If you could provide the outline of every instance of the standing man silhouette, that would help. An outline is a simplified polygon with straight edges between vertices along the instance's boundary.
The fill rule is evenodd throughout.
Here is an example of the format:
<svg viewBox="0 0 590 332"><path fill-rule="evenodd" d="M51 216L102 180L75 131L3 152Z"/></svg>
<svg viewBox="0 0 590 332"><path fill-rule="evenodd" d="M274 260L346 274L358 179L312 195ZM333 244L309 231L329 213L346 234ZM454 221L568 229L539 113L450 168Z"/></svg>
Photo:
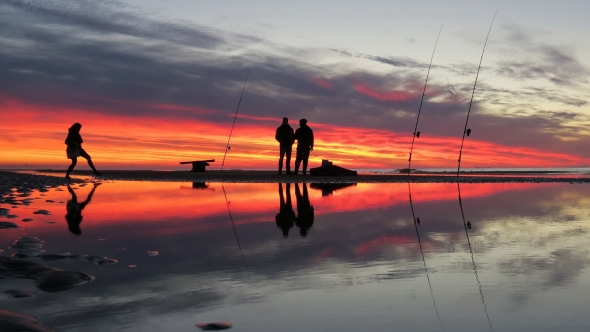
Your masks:
<svg viewBox="0 0 590 332"><path fill-rule="evenodd" d="M301 126L295 132L295 138L298 142L297 145L295 167L295 174L299 173L298 172L301 161L303 161L302 175L305 175L307 170L309 154L313 151L314 143L314 137L313 132L311 128L307 126L307 120L302 118L299 122Z"/></svg>
<svg viewBox="0 0 590 332"><path fill-rule="evenodd" d="M282 125L278 127L276 131L275 138L280 144L280 157L278 166L279 168L278 174L281 175L282 170L283 166L283 159L286 154L286 174L291 174L290 169L290 163L292 150L292 146L294 142L294 132L292 127L288 123L288 118L284 116Z"/></svg>

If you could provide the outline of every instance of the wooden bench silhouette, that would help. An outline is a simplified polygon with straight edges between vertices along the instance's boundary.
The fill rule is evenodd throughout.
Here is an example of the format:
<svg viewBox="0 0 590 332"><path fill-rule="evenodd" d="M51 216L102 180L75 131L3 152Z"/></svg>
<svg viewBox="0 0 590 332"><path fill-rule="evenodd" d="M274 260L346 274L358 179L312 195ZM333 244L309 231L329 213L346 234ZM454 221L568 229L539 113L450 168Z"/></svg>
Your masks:
<svg viewBox="0 0 590 332"><path fill-rule="evenodd" d="M213 160L206 160L194 161L180 162L180 164L192 164L192 167L191 172L204 172L206 166L210 166L209 162L215 162L214 158Z"/></svg>

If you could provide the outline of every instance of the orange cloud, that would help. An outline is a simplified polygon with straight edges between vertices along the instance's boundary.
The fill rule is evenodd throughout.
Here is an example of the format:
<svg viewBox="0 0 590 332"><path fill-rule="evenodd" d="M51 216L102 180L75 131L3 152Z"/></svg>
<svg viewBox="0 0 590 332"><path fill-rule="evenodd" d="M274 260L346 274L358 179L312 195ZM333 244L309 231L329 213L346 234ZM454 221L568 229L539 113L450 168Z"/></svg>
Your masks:
<svg viewBox="0 0 590 332"><path fill-rule="evenodd" d="M67 164L64 141L69 126L74 122L81 122L85 148L92 156L99 168L125 168L180 169L179 161L199 159L217 159L212 168L219 168L223 157L233 115L222 111L167 104L137 104L163 110L163 112L145 116L126 116L101 113L75 107L62 107L32 104L21 100L6 99L0 117L0 129L5 134L0 137L0 167L21 167L26 164L36 167L65 168ZM322 159L329 159L342 166L354 169L386 169L406 167L411 135L403 133L367 128L359 128L309 122L316 135L316 143L310 159L310 167L318 166ZM280 118L261 117L246 115L239 115L231 140L231 149L227 155L225 168L272 169L276 167L278 149L274 137L275 128L280 124ZM490 142L469 139L465 145L462 163L463 167L540 167L573 166L588 164L589 160L577 156L523 147L504 146ZM413 156L413 167L455 167L460 143L459 137L424 136L417 141ZM219 123L203 120L202 114L222 114L227 117L227 122ZM166 110L178 110L190 112L189 116L179 117L168 117Z"/></svg>

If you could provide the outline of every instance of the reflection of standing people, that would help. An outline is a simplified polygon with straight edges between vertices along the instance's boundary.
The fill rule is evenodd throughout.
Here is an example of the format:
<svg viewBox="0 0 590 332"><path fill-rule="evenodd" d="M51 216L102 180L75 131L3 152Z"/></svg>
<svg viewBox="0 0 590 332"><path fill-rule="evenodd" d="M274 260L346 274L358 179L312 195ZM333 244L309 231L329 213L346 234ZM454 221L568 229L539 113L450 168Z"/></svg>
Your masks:
<svg viewBox="0 0 590 332"><path fill-rule="evenodd" d="M68 184L67 187L72 197L67 203L66 207L67 213L65 217L68 224L68 228L73 234L78 235L82 234L80 227L83 218L82 214L82 210L89 204L96 189L99 183L95 183L91 191L88 195L86 200L82 203L78 203L76 194L72 188Z"/></svg>
<svg viewBox="0 0 590 332"><path fill-rule="evenodd" d="M303 237L307 236L308 230L312 227L314 220L314 209L310 202L308 194L307 187L306 183L303 183L303 197L299 189L299 186L296 182L295 187L295 191L297 203L297 215L295 223L300 229L300 235Z"/></svg>
<svg viewBox="0 0 590 332"><path fill-rule="evenodd" d="M94 171L94 175L101 175L96 169L91 159L91 156L83 149L81 145L83 142L80 132L82 125L79 123L75 123L69 128L67 137L65 143L67 146L66 152L67 154L67 158L73 160L67 171L65 178L70 178L70 174L72 170L73 170L77 163L77 157L81 156L87 160L88 164L92 169Z"/></svg>
<svg viewBox="0 0 590 332"><path fill-rule="evenodd" d="M292 146L294 142L294 132L292 127L288 123L288 118L284 116L282 125L278 127L276 131L275 138L280 144L280 150L279 169L278 174L280 175L282 171L283 165L283 159L286 154L286 174L291 174L290 169L290 162L291 158Z"/></svg>
<svg viewBox="0 0 590 332"><path fill-rule="evenodd" d="M286 183L286 202L283 193L282 183L279 183L280 208L280 212L275 216L277 227L281 228L283 233L283 237L286 238L288 237L289 230L294 226L295 216L292 205L290 189L290 183Z"/></svg>
<svg viewBox="0 0 590 332"><path fill-rule="evenodd" d="M294 135L296 140L298 141L297 146L295 166L295 175L298 172L301 161L303 161L302 175L305 175L307 170L309 154L313 150L314 144L314 137L313 132L311 128L307 126L307 120L302 118L299 122L301 127L296 130Z"/></svg>

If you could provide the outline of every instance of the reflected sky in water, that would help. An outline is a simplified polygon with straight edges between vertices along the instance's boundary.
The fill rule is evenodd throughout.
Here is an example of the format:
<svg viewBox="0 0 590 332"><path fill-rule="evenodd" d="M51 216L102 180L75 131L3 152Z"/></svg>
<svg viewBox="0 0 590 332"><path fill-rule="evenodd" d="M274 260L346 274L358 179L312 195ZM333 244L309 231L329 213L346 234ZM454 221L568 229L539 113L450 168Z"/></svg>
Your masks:
<svg viewBox="0 0 590 332"><path fill-rule="evenodd" d="M30 279L0 278L0 292L15 289L35 292L35 298L13 299L0 293L0 308L38 317L46 326L65 331L194 331L196 322L231 321L236 331L351 331L355 330L446 331L586 331L590 326L588 299L590 294L588 234L590 223L590 186L563 184L461 184L460 195L456 184L359 184L344 186L327 186L319 184L292 184L117 182L100 184L88 201L93 185L72 185L76 201L66 187L33 194L30 205L1 205L19 218L0 220L17 222L19 229L0 229L0 256L9 257L16 252L8 248L21 236L40 238L46 254L96 255L118 260L115 265L97 265L76 258L51 261L30 260L55 268L83 272L97 279L64 292L46 293L36 288ZM50 211L51 215L33 214L41 208ZM158 256L150 256L147 251L158 251Z"/></svg>

